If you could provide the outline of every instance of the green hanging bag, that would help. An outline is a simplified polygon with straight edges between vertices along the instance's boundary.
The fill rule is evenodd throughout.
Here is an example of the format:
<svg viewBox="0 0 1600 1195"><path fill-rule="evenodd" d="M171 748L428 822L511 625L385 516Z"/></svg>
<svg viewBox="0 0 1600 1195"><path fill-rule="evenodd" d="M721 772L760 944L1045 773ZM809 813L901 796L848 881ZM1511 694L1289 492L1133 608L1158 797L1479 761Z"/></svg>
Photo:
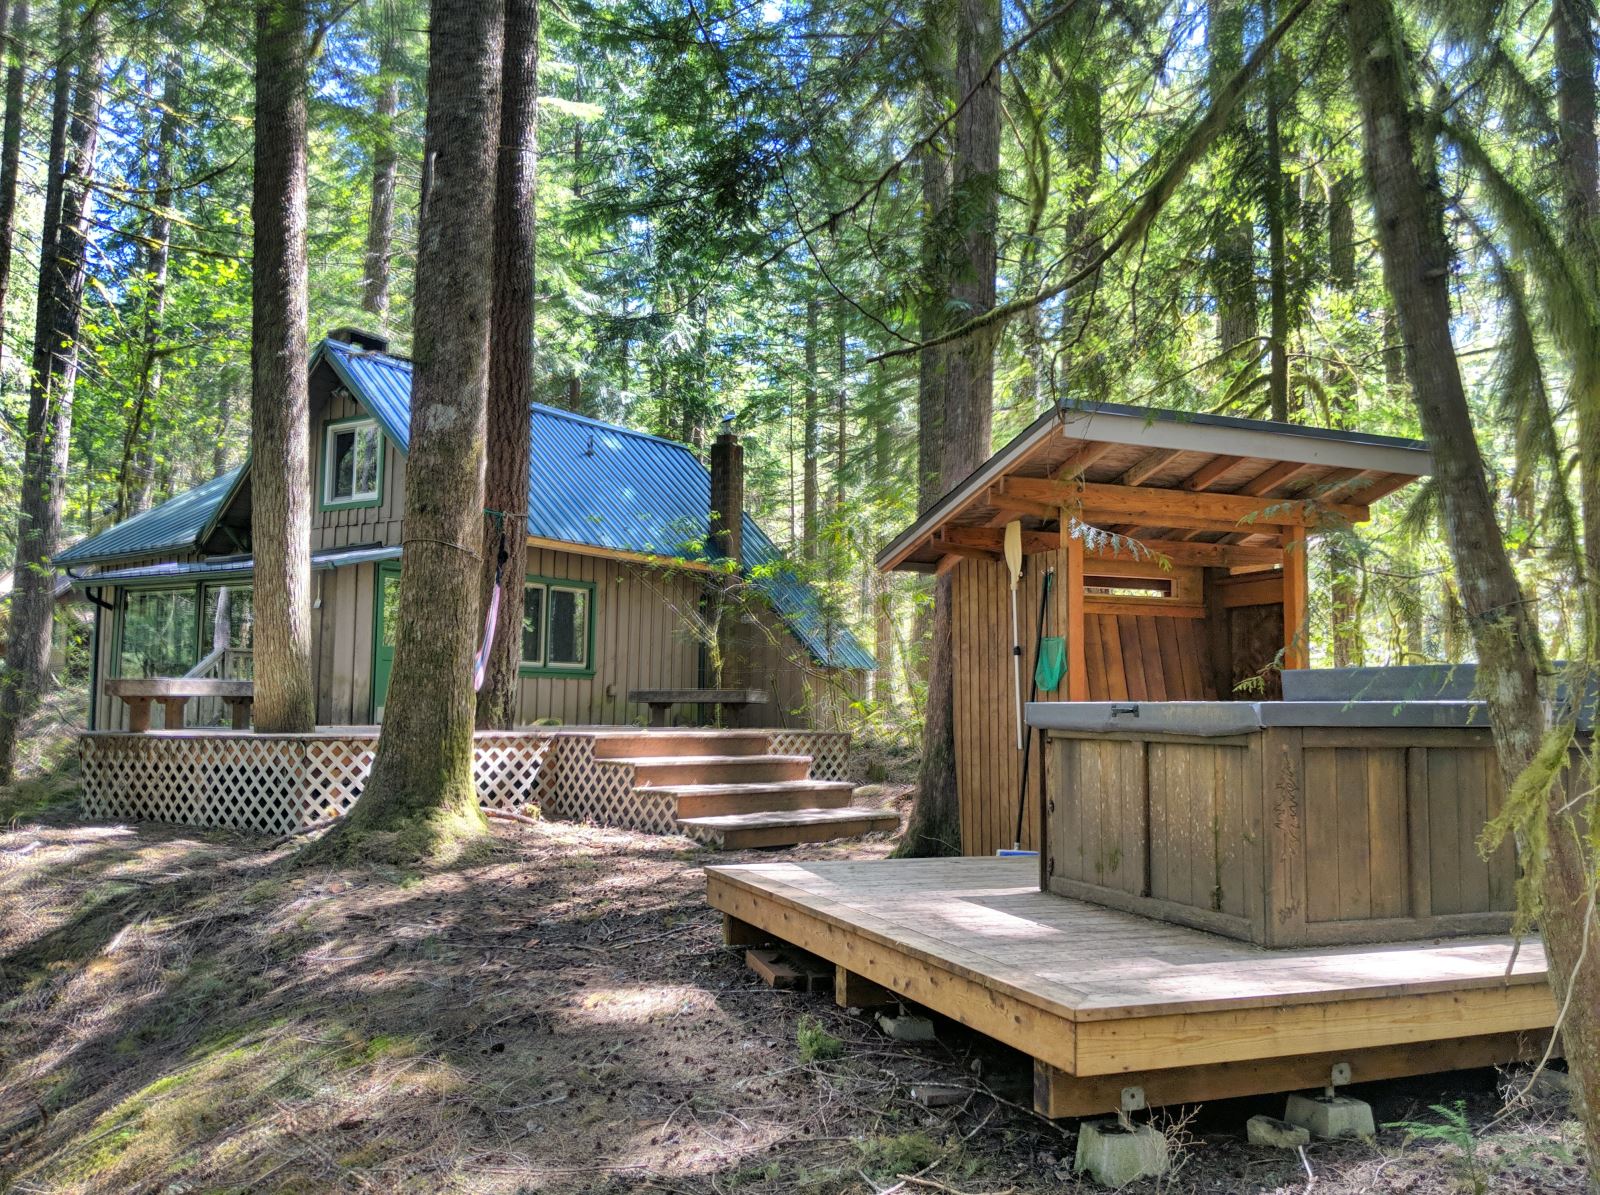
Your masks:
<svg viewBox="0 0 1600 1195"><path fill-rule="evenodd" d="M1042 692L1054 691L1059 685L1066 670L1065 641L1064 637L1055 636L1040 638L1038 655L1034 676L1035 685Z"/></svg>

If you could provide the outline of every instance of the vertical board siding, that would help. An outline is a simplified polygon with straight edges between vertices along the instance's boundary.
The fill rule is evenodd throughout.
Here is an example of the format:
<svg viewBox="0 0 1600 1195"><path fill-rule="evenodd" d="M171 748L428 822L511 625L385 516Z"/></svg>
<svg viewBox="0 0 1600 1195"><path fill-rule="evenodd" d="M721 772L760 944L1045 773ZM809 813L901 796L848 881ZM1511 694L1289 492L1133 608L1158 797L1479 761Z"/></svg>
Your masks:
<svg viewBox="0 0 1600 1195"><path fill-rule="evenodd" d="M952 573L953 601L952 618L956 759L964 853L983 856L1013 845L1021 763L1016 740L1012 671L1009 572L1002 561L968 558L957 565ZM1084 620L1084 663L1089 701L1214 700L1218 697L1203 662L1206 651L1204 620L1151 614L1086 614ZM1029 556L1018 591L1019 636L1023 650L1023 698L1028 696L1035 664L1040 594L1048 556ZM1022 846L1036 850L1039 766L1031 754ZM1053 609L1047 616L1046 635L1064 635ZM1066 700L1065 679L1058 691L1039 695L1041 700Z"/></svg>
<svg viewBox="0 0 1600 1195"><path fill-rule="evenodd" d="M381 501L379 506L325 511L320 509L322 492L322 460L326 424L331 421L370 414L342 389L333 389L323 401L313 395L312 479L312 518L311 545L313 551L377 543L392 546L400 544L404 505L405 457L388 437L384 436Z"/></svg>

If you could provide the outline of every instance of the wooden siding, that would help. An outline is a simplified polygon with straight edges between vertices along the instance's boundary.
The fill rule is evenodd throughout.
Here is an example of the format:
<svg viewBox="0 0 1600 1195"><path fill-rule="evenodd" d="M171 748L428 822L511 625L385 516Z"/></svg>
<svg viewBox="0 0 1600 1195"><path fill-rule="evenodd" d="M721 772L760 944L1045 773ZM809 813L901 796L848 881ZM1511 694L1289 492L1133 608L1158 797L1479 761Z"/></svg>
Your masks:
<svg viewBox="0 0 1600 1195"><path fill-rule="evenodd" d="M313 573L313 677L317 703L316 719L319 725L361 725L372 723L372 657L378 565L369 563Z"/></svg>
<svg viewBox="0 0 1600 1195"><path fill-rule="evenodd" d="M1048 741L1050 810L1044 883L1052 891L1277 948L1505 931L1515 904L1516 861L1509 843L1484 861L1476 848L1485 823L1501 809L1503 791L1489 730L1306 727L1204 739L1172 735L1052 733Z"/></svg>
<svg viewBox="0 0 1600 1195"><path fill-rule="evenodd" d="M313 394L312 485L312 514L311 545L313 551L350 546L379 543L390 546L400 544L404 507L405 457L385 434L380 505L337 510L321 510L323 454L327 422L366 415L366 411L342 390L334 390L323 399Z"/></svg>
<svg viewBox="0 0 1600 1195"><path fill-rule="evenodd" d="M1282 582L1277 573L1227 576L1224 570L1176 569L1160 574L1172 584L1169 598L1094 592L1117 583L1104 575L1113 566L1085 564L1090 587L1083 600L1083 695L1089 701L1263 700L1281 696L1281 681L1273 664L1283 647ZM1022 766L1017 746L1012 671L1009 572L1002 561L972 557L962 560L952 571L956 762L964 853L983 856L1013 845ZM1035 660L1040 592L1046 567L1057 561L1046 634L1069 637L1065 553L1029 555L1018 591L1019 636L1023 650L1023 697L1028 697ZM1031 751L1022 846L1037 850L1039 752ZM1057 691L1040 695L1041 700L1067 700L1068 684L1065 678Z"/></svg>

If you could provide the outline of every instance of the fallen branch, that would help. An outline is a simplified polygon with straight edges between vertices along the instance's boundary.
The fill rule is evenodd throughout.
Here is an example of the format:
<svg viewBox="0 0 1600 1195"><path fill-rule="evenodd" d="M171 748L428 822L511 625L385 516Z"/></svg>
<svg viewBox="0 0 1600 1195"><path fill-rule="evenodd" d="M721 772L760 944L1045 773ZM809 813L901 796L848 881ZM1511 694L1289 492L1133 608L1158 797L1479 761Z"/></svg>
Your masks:
<svg viewBox="0 0 1600 1195"><path fill-rule="evenodd" d="M482 811L489 819L504 820L529 825L537 825L541 824L539 820L520 813L490 808L486 808Z"/></svg>

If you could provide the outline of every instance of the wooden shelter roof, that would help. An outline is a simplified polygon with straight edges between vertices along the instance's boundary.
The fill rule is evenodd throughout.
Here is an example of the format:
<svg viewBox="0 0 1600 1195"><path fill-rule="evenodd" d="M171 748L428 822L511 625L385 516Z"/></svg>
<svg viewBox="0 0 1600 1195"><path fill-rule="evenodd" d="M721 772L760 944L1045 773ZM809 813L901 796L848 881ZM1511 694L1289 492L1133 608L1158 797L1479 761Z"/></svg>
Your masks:
<svg viewBox="0 0 1600 1195"><path fill-rule="evenodd" d="M1281 557L1260 550L1333 521L1364 522L1370 504L1432 471L1432 455L1422 441L1249 419L1114 404L1068 402L1038 419L943 497L877 555L878 568L929 572L962 555L998 556L1003 524L1021 518L1029 553L1057 547L1063 505L1085 524L1134 539L1180 563L1240 566L1269 563Z"/></svg>

